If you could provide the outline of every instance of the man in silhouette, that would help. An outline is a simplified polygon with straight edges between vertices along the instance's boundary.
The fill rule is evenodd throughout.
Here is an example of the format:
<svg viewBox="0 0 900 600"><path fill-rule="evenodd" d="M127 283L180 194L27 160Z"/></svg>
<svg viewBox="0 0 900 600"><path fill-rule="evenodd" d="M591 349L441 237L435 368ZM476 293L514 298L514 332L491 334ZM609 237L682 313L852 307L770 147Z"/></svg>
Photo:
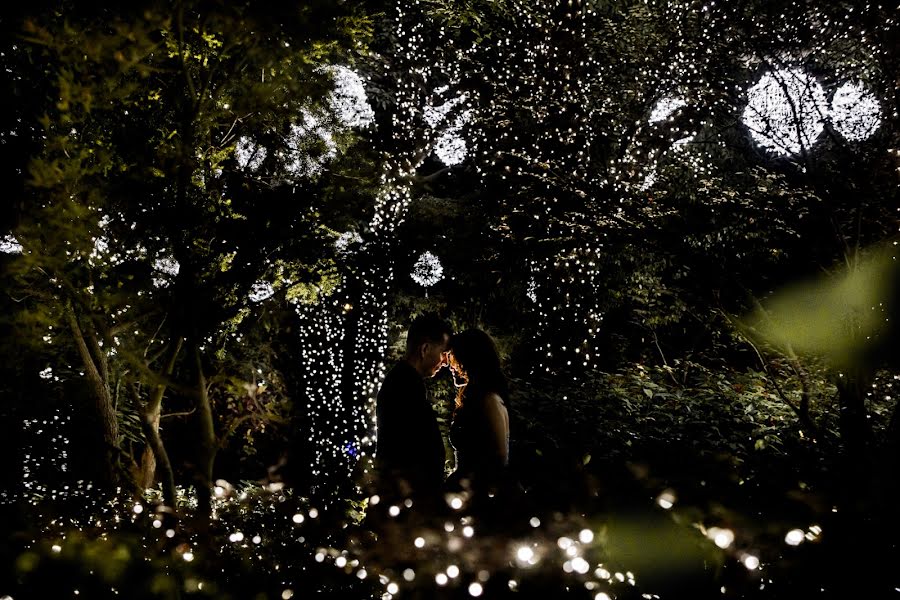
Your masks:
<svg viewBox="0 0 900 600"><path fill-rule="evenodd" d="M445 449L436 418L427 394L424 379L434 377L447 362L447 344L452 331L447 323L434 314L426 314L415 319L408 330L405 356L389 372L378 394L376 406L377 432L377 449L375 463L377 474L376 490L382 503L381 512L389 510L391 505L401 506L407 498L418 504L417 509L427 511L438 503L444 478Z"/></svg>

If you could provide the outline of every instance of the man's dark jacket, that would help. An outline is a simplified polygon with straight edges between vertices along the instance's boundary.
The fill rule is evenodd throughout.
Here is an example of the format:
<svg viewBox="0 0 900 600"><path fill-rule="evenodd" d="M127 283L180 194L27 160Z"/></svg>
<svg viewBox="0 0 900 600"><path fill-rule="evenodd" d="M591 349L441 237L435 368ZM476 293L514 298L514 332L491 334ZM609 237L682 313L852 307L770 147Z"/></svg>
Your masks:
<svg viewBox="0 0 900 600"><path fill-rule="evenodd" d="M379 488L386 494L404 493L406 483L411 489L413 494L436 494L443 484L445 450L435 414L430 404L422 376L407 362L401 361L394 366L388 374L378 394L376 403L377 437L376 467L378 471Z"/></svg>

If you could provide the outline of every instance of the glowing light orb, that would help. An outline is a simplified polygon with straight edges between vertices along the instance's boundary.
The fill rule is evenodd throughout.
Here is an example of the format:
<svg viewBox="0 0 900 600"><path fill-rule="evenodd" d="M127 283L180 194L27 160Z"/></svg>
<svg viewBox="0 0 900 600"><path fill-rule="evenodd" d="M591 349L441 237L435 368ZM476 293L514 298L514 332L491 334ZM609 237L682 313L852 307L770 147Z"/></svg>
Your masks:
<svg viewBox="0 0 900 600"><path fill-rule="evenodd" d="M474 582L469 585L468 590L469 595L475 597L479 597L483 592L483 587L479 582Z"/></svg>
<svg viewBox="0 0 900 600"><path fill-rule="evenodd" d="M657 499L657 504L661 507L666 510L671 509L674 505L676 501L676 497L673 491L667 490L662 493Z"/></svg>
<svg viewBox="0 0 900 600"><path fill-rule="evenodd" d="M707 536L714 541L717 546L724 549L730 546L734 541L735 536L732 530L714 527L707 530Z"/></svg>
<svg viewBox="0 0 900 600"><path fill-rule="evenodd" d="M779 69L766 74L748 91L748 103L742 115L742 121L749 129L754 140L762 147L783 155L796 154L812 146L824 128L823 120L828 110L823 89L815 79L799 69Z"/></svg>
<svg viewBox="0 0 900 600"><path fill-rule="evenodd" d="M446 166L454 166L462 163L468 155L468 148L465 141L461 136L458 129L452 129L445 133L437 140L434 152L436 157Z"/></svg>
<svg viewBox="0 0 900 600"><path fill-rule="evenodd" d="M444 130L436 140L434 150L435 155L446 167L461 164L468 154L468 148L462 136L462 128L471 120L471 110L462 110L454 119L448 119L448 115L452 110L465 103L467 96L464 94L452 99L439 106L427 106L423 111L423 116L426 122L433 130L437 131L443 126ZM436 95L443 93L447 88L440 88L434 91Z"/></svg>
<svg viewBox="0 0 900 600"><path fill-rule="evenodd" d="M785 542L789 545L793 546L797 546L804 541L805 535L803 531L799 529L793 529L786 534L785 538Z"/></svg>
<svg viewBox="0 0 900 600"><path fill-rule="evenodd" d="M836 90L831 103L831 118L834 129L848 141L857 142L862 141L870 137L881 124L881 107L876 97L859 83L846 83Z"/></svg>
<svg viewBox="0 0 900 600"><path fill-rule="evenodd" d="M415 282L426 288L432 286L438 282L443 278L443 268L438 258L430 252L426 251L417 260L410 275Z"/></svg>
<svg viewBox="0 0 900 600"><path fill-rule="evenodd" d="M517 551L516 555L518 561L525 563L530 562L534 556L534 553L531 547L525 546L521 546Z"/></svg>
<svg viewBox="0 0 900 600"><path fill-rule="evenodd" d="M289 134L286 139L288 151L285 157L285 171L291 178L315 178L323 172L325 164L337 156L337 145L330 130L325 126L317 116L306 110L302 110L298 123L291 124Z"/></svg>
<svg viewBox="0 0 900 600"><path fill-rule="evenodd" d="M572 567L574 571L580 574L585 574L589 571L590 567L589 563L585 559L581 557L577 557L572 560Z"/></svg>

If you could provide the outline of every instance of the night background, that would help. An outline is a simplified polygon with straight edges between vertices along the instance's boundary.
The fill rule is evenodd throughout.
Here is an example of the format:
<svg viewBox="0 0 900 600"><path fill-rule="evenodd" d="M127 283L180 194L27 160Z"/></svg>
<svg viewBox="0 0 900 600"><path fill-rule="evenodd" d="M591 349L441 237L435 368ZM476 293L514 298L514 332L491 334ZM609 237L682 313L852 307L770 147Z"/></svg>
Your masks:
<svg viewBox="0 0 900 600"><path fill-rule="evenodd" d="M0 209L0 598L283 599L319 594L352 598L900 598L900 389L900 281L895 251L900 234L900 11L891 3L736 0L473 0L137 3L109 8L44 0L3 7L0 66L6 109L0 110L3 189ZM423 524L398 507L396 525L376 534L366 522L376 441L373 400L388 369L401 356L408 324L426 311L439 313L458 331L478 326L496 339L510 380L510 470L523 492L501 525L467 515L466 498L447 494L448 515ZM427 383L446 443L456 390L446 369Z"/></svg>

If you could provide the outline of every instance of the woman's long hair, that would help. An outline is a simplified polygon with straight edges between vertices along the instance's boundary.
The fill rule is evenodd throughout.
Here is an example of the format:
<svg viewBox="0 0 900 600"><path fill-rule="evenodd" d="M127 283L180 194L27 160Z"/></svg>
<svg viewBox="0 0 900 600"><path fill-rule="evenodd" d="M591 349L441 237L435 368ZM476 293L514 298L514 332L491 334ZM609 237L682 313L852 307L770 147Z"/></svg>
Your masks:
<svg viewBox="0 0 900 600"><path fill-rule="evenodd" d="M484 331L477 329L469 329L453 336L449 342L449 350L454 356L468 376L468 383L457 392L456 405L457 410L464 406L466 399L478 401L491 393L497 393L508 407L508 386L506 378L502 370L500 357L493 339Z"/></svg>

